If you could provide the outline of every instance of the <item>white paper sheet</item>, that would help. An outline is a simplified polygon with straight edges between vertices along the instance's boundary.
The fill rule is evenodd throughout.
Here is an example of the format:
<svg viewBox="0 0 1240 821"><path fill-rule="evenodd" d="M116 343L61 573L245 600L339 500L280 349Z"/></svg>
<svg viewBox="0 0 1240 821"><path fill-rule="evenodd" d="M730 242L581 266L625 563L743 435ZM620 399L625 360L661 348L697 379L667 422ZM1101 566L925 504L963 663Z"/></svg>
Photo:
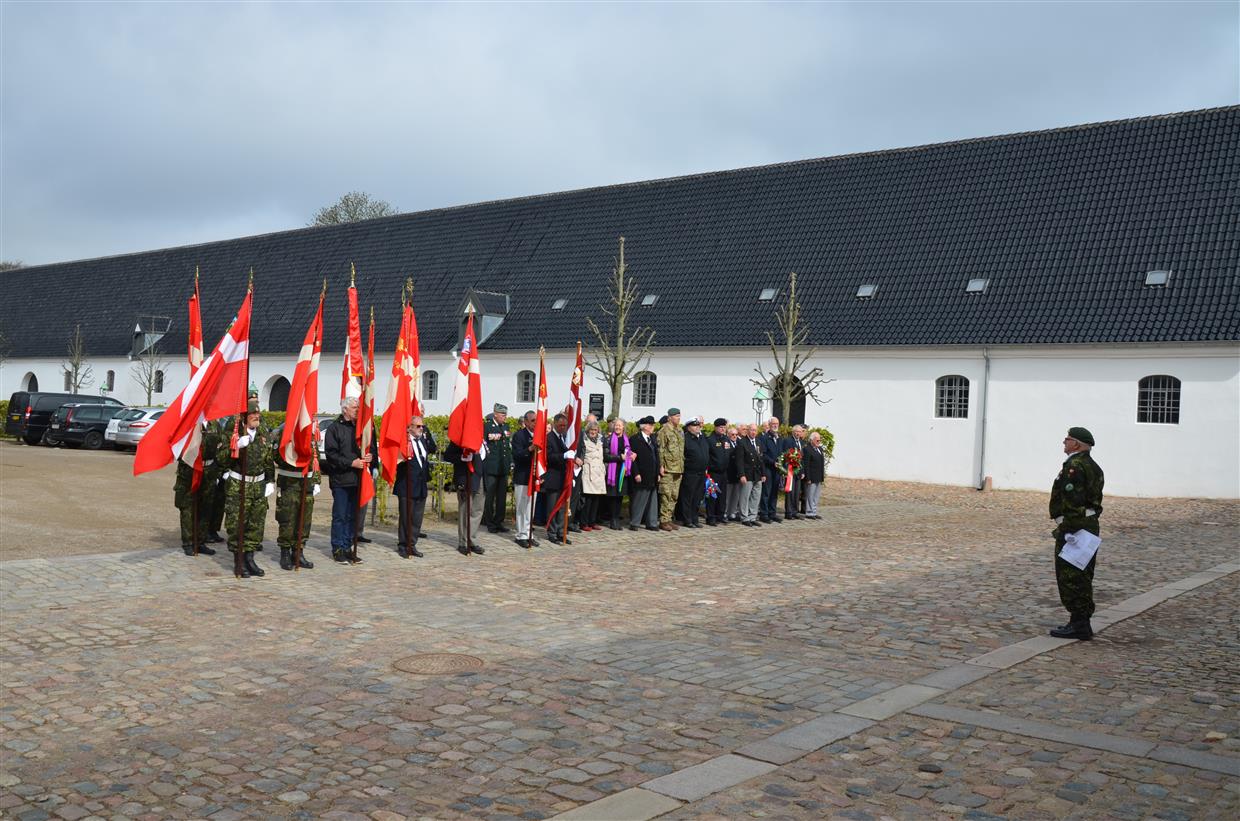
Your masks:
<svg viewBox="0 0 1240 821"><path fill-rule="evenodd" d="M1079 569L1084 570L1093 558L1099 548L1101 541L1100 537L1084 530L1065 535L1065 544L1058 556Z"/></svg>

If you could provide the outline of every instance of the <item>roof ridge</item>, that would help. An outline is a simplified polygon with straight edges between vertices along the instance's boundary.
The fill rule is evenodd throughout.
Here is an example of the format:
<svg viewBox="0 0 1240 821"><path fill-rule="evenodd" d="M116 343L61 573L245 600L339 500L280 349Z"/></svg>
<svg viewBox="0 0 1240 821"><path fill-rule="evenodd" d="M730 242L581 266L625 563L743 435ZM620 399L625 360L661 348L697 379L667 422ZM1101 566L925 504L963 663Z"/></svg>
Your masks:
<svg viewBox="0 0 1240 821"><path fill-rule="evenodd" d="M54 265L94 262L173 251L182 251L244 240L253 240L315 231L342 230L361 225L373 225L427 215L459 211L501 204L512 204L583 193L616 190L722 176L753 171L795 167L846 159L923 151L938 148L1006 140L1023 137L1075 132L1103 127L1171 119L1230 111L1240 111L1240 105L1234 104L1183 111L1108 120L929 143L831 155L640 180L606 184L436 207L342 224L321 226L313 225L195 243L73 260L62 260L10 270L23 272Z"/></svg>

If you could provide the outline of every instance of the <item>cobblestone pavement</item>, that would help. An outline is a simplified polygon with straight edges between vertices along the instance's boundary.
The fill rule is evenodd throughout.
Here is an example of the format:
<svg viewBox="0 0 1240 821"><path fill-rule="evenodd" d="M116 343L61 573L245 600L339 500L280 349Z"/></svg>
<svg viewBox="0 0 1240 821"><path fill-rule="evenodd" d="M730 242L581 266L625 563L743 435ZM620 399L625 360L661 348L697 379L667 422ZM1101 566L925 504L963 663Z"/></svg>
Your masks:
<svg viewBox="0 0 1240 821"><path fill-rule="evenodd" d="M824 521L658 533L573 534L574 545L528 550L489 536L486 556L461 557L437 530L420 561L396 558L391 537L377 530L360 567L334 565L319 530L312 544L313 571L281 572L268 542L265 579L235 580L226 556L188 558L168 549L0 562L0 817L25 819L458 818L694 818L1157 817L1169 819L1235 817L1240 801L1237 546L1240 504L1187 500L1108 500L1098 580L1099 636L1090 644L1036 638L1064 618L1055 594L1044 496L888 483L836 481ZM410 657L434 652L478 658L476 667L438 676L405 673Z"/></svg>

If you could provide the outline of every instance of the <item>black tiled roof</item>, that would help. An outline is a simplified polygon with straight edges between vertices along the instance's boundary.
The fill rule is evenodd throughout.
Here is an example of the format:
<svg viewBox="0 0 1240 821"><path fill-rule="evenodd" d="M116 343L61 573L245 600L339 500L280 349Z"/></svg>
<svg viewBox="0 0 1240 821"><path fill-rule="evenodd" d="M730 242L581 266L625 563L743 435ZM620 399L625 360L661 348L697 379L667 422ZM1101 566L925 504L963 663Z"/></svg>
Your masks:
<svg viewBox="0 0 1240 821"><path fill-rule="evenodd" d="M511 297L507 319L483 347L497 349L567 348L590 337L584 318L600 313L619 235L627 236L626 257L641 294L658 294L654 307L638 309L637 321L654 326L660 346L764 345L774 306L757 301L762 287L781 287L795 270L813 344L846 346L1235 341L1240 331L1240 106L1184 113L565 192L85 261L36 266L4 274L0 319L17 356L62 356L73 325L80 322L92 355L126 354L138 314L173 316L170 351L180 348L193 269L200 265L208 346L213 345L242 297L247 272L254 267L256 290L252 349L259 354L297 351L324 276L328 277L327 350L343 349L348 263L356 262L362 306L376 305L380 351L390 350L397 330L401 284L411 275L423 348L447 351L459 341L459 311L468 288ZM1173 271L1166 288L1144 288L1144 274L1153 268ZM975 276L991 280L985 294L965 294L965 283ZM863 282L880 286L873 300L855 299ZM569 299L564 311L549 311L556 298Z"/></svg>

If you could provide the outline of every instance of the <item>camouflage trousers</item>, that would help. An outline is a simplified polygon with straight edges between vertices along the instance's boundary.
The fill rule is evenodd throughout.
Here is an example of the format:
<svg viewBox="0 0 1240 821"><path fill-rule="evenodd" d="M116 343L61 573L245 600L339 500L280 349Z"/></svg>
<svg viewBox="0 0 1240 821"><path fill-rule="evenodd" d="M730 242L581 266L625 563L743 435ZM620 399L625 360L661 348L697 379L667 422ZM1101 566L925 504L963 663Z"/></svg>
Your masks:
<svg viewBox="0 0 1240 821"><path fill-rule="evenodd" d="M1054 560L1057 585L1061 603L1074 619L1091 617L1095 610L1093 594L1093 580L1097 557L1093 558L1084 570L1078 568L1059 557L1059 553L1065 544L1064 534L1058 528L1055 532L1056 539Z"/></svg>
<svg viewBox="0 0 1240 821"><path fill-rule="evenodd" d="M236 552L239 540L242 544L242 552L254 552L262 544L268 508L268 502L264 495L265 483L264 479L247 480L245 484L245 534L240 540L238 532L240 509L241 484L239 480L228 478L227 483L225 509L225 520L228 538L228 550Z"/></svg>
<svg viewBox="0 0 1240 821"><path fill-rule="evenodd" d="M302 480L297 478L278 476L277 484L276 520L279 526L277 544L282 549L292 549L298 546L296 535L298 515L302 494ZM305 501L304 508L301 512L302 529L300 542L303 547L309 536L314 505L313 487L318 484L317 479L308 477L305 480Z"/></svg>
<svg viewBox="0 0 1240 821"><path fill-rule="evenodd" d="M200 491L197 495L198 503L196 512L194 508L194 494L188 493L176 493L175 504L179 510L181 541L182 547L189 547L193 542L195 512L197 519L197 545L202 546L205 542L205 538L211 510L205 504L205 495Z"/></svg>
<svg viewBox="0 0 1240 821"><path fill-rule="evenodd" d="M209 533L219 533L223 526L225 510L225 497L226 485L219 474L209 469L204 476L201 490L202 498L201 506L208 512L204 514L200 508L200 517L205 521Z"/></svg>
<svg viewBox="0 0 1240 821"><path fill-rule="evenodd" d="M661 524L671 523L676 512L679 496L682 474L668 472L658 480L659 512L659 520Z"/></svg>

